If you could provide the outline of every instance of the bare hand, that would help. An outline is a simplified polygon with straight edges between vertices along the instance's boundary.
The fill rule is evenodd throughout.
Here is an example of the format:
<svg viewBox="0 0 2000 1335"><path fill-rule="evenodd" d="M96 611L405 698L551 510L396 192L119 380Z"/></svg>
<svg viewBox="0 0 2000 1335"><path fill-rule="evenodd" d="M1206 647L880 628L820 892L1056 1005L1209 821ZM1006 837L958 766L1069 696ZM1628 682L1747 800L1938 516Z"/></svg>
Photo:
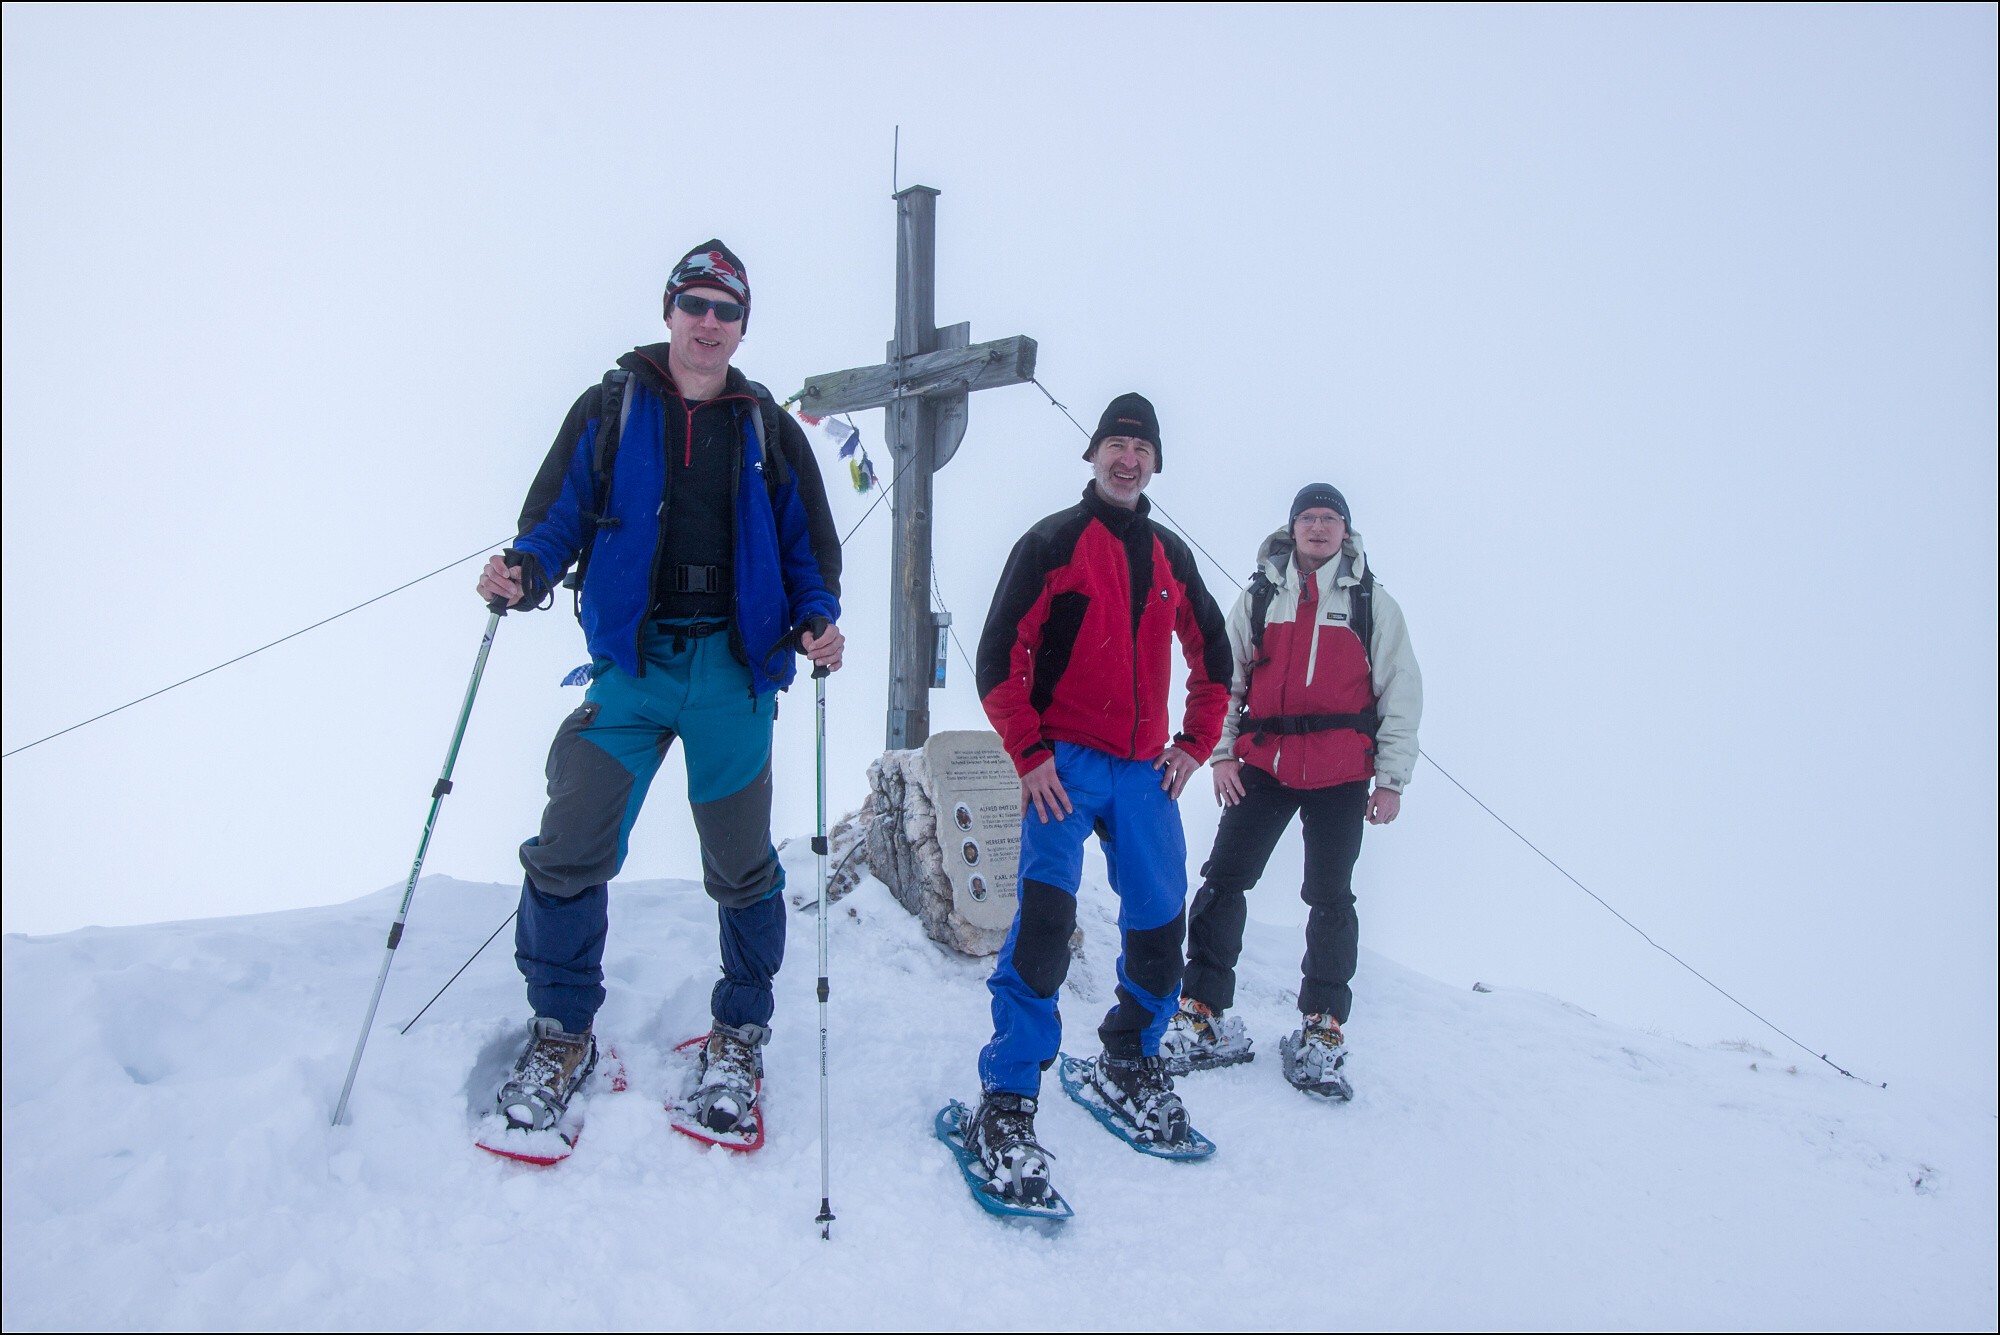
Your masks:
<svg viewBox="0 0 2000 1335"><path fill-rule="evenodd" d="M477 582L477 591L482 600L489 602L496 597L503 599L509 608L517 606L524 596L519 569L508 565L501 555L496 554L490 557Z"/></svg>
<svg viewBox="0 0 2000 1335"><path fill-rule="evenodd" d="M1032 805L1042 824L1047 824L1051 814L1060 822L1073 808L1057 772L1055 760L1052 756L1022 778L1023 802L1023 815Z"/></svg>
<svg viewBox="0 0 2000 1335"><path fill-rule="evenodd" d="M1246 788L1241 778L1242 762L1234 759L1224 759L1211 762L1213 785L1218 806L1234 806L1246 796Z"/></svg>
<svg viewBox="0 0 2000 1335"><path fill-rule="evenodd" d="M1170 798L1177 800L1190 777L1200 768L1200 764L1177 747L1169 745L1152 765L1154 769L1163 771L1161 788L1169 793Z"/></svg>
<svg viewBox="0 0 2000 1335"><path fill-rule="evenodd" d="M843 662L844 637L837 625L829 623L825 631L816 638L809 630L801 633L800 644L807 656L815 665L824 667L830 672L839 670Z"/></svg>
<svg viewBox="0 0 2000 1335"><path fill-rule="evenodd" d="M1401 793L1377 786L1370 795L1366 810L1366 819L1369 824L1385 825L1395 820L1400 812Z"/></svg>

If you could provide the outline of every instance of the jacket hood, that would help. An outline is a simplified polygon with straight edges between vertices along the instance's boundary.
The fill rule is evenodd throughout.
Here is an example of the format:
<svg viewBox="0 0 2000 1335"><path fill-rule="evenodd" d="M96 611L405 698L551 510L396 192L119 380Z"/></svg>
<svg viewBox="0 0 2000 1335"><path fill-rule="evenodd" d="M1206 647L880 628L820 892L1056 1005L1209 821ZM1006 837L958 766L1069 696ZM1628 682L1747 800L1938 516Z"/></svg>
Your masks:
<svg viewBox="0 0 2000 1335"><path fill-rule="evenodd" d="M1292 568L1295 544L1288 527L1274 531L1261 543L1257 556L1258 568L1270 582L1281 587L1286 585ZM1367 566L1363 537L1351 527L1342 544L1337 579L1338 584L1358 583Z"/></svg>
<svg viewBox="0 0 2000 1335"><path fill-rule="evenodd" d="M618 358L617 364L625 370L657 382L658 386L670 391L679 398L679 388L674 384L669 367L670 341L638 347ZM752 382L735 366L731 365L727 370L723 391L716 397L754 396L755 392Z"/></svg>

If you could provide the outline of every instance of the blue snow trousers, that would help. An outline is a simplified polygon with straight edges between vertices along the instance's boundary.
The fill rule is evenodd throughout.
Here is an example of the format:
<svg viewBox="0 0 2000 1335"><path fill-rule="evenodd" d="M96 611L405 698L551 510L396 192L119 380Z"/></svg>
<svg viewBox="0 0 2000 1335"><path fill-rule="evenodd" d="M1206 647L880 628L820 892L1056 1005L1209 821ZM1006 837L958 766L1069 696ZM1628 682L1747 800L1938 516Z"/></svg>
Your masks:
<svg viewBox="0 0 2000 1335"><path fill-rule="evenodd" d="M1186 847L1177 805L1161 787L1161 774L1149 762L1121 759L1079 744L1054 743L1057 771L1074 809L1065 819L1042 822L1031 808L1023 815L1018 910L988 983L995 1032L978 1057L982 1090L1038 1096L1041 1072L1052 1065L1061 1048L1061 1021L1056 994L1067 975L1085 838L1095 832L1105 855L1110 886L1120 898L1121 952L1117 962L1116 1002L1097 1029L1106 1052L1123 1057L1154 1056L1179 1001L1185 931Z"/></svg>
<svg viewBox="0 0 2000 1335"><path fill-rule="evenodd" d="M585 703L564 720L547 761L548 798L539 833L520 847L526 874L516 932L516 956L535 1014L557 1019L572 1033L588 1027L605 997L602 963L607 927L608 883L623 866L630 833L652 781L676 737L683 742L690 804L701 846L704 886L718 904L721 974L710 997L713 1018L731 1026L768 1023L773 1012L772 979L783 961L785 925L783 873L770 838L771 784L770 759L776 693L753 694L749 672L730 652L725 622L658 622L642 638L645 675L631 676L606 659L595 660Z"/></svg>

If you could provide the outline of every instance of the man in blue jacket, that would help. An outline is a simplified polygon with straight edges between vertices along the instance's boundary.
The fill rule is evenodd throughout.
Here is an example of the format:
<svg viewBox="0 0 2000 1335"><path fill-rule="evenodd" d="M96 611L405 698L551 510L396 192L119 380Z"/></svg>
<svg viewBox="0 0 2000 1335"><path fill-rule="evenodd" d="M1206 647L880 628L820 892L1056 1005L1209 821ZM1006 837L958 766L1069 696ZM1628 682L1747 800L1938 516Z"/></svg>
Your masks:
<svg viewBox="0 0 2000 1335"><path fill-rule="evenodd" d="M517 1129L553 1127L597 1060L591 1022L601 1003L608 883L618 872L648 787L676 737L682 742L706 888L719 906L722 975L711 994L713 1025L691 1111L704 1126L724 1134L750 1125L784 943L783 873L770 837L772 732L776 694L795 678L794 650L832 671L840 666L844 641L838 628L840 549L821 479L801 428L730 363L747 326L751 298L744 264L717 239L691 250L673 269L663 300L670 341L636 349L575 402L530 490L513 545L484 568L477 591L515 607L543 606L572 565L581 571L578 612L593 659L586 701L560 726L547 760L548 800L539 832L520 847L525 873L515 950L535 1015L530 1042L498 1096L498 1111Z"/></svg>

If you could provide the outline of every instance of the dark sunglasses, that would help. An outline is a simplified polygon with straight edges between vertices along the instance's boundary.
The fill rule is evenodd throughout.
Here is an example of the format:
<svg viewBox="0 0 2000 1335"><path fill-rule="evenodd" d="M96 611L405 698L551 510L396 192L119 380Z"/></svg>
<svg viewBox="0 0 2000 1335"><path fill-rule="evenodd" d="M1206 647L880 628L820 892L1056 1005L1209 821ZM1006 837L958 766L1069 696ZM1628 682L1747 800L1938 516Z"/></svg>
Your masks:
<svg viewBox="0 0 2000 1335"><path fill-rule="evenodd" d="M710 299L684 293L674 297L674 306L688 315L698 318L713 310L722 323L734 323L740 321L745 313L745 307L740 303L724 300Z"/></svg>

